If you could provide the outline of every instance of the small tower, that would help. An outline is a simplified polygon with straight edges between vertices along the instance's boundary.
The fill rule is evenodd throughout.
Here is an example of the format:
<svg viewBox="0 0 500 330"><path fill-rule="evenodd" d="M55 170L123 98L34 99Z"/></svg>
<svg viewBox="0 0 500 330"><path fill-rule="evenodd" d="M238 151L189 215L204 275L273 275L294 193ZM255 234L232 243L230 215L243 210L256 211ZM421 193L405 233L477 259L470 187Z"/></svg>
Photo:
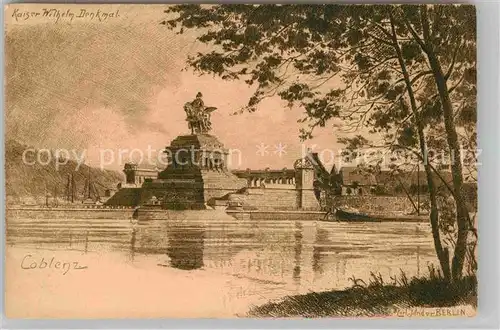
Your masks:
<svg viewBox="0 0 500 330"><path fill-rule="evenodd" d="M314 192L314 188L315 172L314 167L307 155L304 159L298 159L294 164L295 174L295 178L297 193L297 205L299 209L306 210L320 210L320 205L316 197Z"/></svg>
<svg viewBox="0 0 500 330"><path fill-rule="evenodd" d="M126 179L126 183L129 184L136 184L136 178L137 164L131 163L126 163L123 171L125 173Z"/></svg>

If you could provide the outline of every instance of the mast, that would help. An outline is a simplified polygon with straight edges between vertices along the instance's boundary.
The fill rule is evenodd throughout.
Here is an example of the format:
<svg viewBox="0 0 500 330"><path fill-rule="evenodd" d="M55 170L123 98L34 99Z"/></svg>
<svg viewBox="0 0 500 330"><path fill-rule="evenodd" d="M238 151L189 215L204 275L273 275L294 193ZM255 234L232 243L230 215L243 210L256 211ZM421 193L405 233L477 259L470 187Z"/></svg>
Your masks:
<svg viewBox="0 0 500 330"><path fill-rule="evenodd" d="M420 213L420 183L419 176L420 178L419 171L419 163L417 163L417 214L419 217Z"/></svg>
<svg viewBox="0 0 500 330"><path fill-rule="evenodd" d="M71 173L67 175L67 182L65 196L66 194L66 201L73 203L74 203L76 196L76 185L74 177L75 176Z"/></svg>
<svg viewBox="0 0 500 330"><path fill-rule="evenodd" d="M53 198L55 207L56 206L58 206L57 191L57 183L54 187L54 196Z"/></svg>
<svg viewBox="0 0 500 330"><path fill-rule="evenodd" d="M99 201L100 197L94 181L92 179L90 166L88 169L88 175L85 184L83 195L84 200L90 200Z"/></svg>
<svg viewBox="0 0 500 330"><path fill-rule="evenodd" d="M49 206L48 197L49 199L47 188L47 184L45 181L45 206L47 207Z"/></svg>
<svg viewBox="0 0 500 330"><path fill-rule="evenodd" d="M71 174L71 192L70 190L71 196L71 203L74 203L74 200L76 196L76 185L75 181L74 176L75 175Z"/></svg>
<svg viewBox="0 0 500 330"><path fill-rule="evenodd" d="M88 175L85 181L85 184L83 194L83 202L87 199L91 199L90 184L90 166L88 169Z"/></svg>
<svg viewBox="0 0 500 330"><path fill-rule="evenodd" d="M88 167L88 193L87 198L90 199L91 199L91 178L90 167Z"/></svg>
<svg viewBox="0 0 500 330"><path fill-rule="evenodd" d="M67 177L67 181L65 195L66 198L65 199L66 201L70 201L71 185L71 174L68 174Z"/></svg>

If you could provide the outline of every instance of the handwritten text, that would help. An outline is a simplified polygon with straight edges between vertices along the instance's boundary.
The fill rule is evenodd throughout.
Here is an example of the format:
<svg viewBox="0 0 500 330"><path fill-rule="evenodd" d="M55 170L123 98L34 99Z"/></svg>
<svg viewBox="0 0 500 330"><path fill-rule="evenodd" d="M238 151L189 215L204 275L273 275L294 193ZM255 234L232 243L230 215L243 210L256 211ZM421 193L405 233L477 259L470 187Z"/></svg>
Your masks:
<svg viewBox="0 0 500 330"><path fill-rule="evenodd" d="M119 10L111 11L104 11L100 9L95 10L83 9L74 10L72 9L62 10L55 8L44 8L38 11L22 11L17 8L15 8L11 16L17 22L35 19L43 19L52 21L57 24L61 21L72 22L75 20L85 20L103 22L120 17Z"/></svg>
<svg viewBox="0 0 500 330"><path fill-rule="evenodd" d="M80 265L78 261L64 261L58 260L54 257L45 259L44 257L40 258L34 256L30 254L25 255L21 262L21 268L25 270L35 270L39 269L56 270L61 271L65 275L71 270L78 270L87 269L87 266Z"/></svg>

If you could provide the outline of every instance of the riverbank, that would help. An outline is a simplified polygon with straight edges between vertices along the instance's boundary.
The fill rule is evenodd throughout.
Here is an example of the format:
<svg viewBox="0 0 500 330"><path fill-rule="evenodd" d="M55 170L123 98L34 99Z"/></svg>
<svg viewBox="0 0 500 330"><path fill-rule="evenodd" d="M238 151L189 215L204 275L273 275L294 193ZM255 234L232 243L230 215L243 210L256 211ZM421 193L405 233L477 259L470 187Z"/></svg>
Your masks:
<svg viewBox="0 0 500 330"><path fill-rule="evenodd" d="M215 218L220 218L229 217L239 220L265 220L288 221L322 221L327 220L326 212L322 211L296 210L235 210L225 209L189 210L165 210L158 207L142 207L138 208L126 207L115 207L99 205L79 205L63 205L56 207L28 206L7 206L6 211L6 216L8 221L12 219L107 219L128 220L135 219L142 220L205 219L208 221ZM370 214L369 216L382 222L428 222L428 216L424 215L419 216L415 215L393 214Z"/></svg>
<svg viewBox="0 0 500 330"><path fill-rule="evenodd" d="M100 205L88 204L72 204L67 205L63 205L47 207L39 206L31 206L7 205L6 210L6 219L7 223L15 221L18 219L35 219L39 220L52 219L104 219L129 220L133 218L134 209L130 207L108 207Z"/></svg>
<svg viewBox="0 0 500 330"><path fill-rule="evenodd" d="M455 284L451 284L438 277L428 278L414 278L409 282L404 274L398 279L392 277L393 284L385 284L381 277L372 274L372 278L368 284L360 280L353 279L354 285L346 290L340 290L289 296L278 302L271 302L251 309L248 316L253 317L357 317L384 317L388 316L409 317L419 317L474 316L477 308L477 281L475 276L465 277L459 282Z"/></svg>

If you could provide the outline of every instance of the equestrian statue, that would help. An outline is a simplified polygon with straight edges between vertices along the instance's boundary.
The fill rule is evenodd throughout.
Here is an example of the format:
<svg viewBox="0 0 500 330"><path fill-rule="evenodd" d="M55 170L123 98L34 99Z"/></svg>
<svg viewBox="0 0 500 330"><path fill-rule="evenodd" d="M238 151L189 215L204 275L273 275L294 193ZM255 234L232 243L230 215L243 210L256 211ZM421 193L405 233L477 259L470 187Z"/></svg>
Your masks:
<svg viewBox="0 0 500 330"><path fill-rule="evenodd" d="M216 107L206 107L202 99L202 93L198 92L195 99L193 101L185 103L184 109L186 113L186 121L188 121L188 126L191 130L191 134L204 134L208 133L211 129L211 113L217 109Z"/></svg>

